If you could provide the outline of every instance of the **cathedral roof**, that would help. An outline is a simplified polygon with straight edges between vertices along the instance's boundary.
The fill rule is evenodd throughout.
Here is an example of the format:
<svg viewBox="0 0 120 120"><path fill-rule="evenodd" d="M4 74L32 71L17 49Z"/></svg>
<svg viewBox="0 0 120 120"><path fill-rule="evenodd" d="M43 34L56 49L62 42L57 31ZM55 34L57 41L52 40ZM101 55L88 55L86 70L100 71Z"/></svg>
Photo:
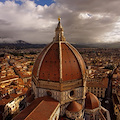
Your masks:
<svg viewBox="0 0 120 120"><path fill-rule="evenodd" d="M20 114L19 114L12 119L15 120L31 120L29 119L33 120L37 120L39 119L44 120L48 120L52 113L55 111L56 107L59 107L59 102L52 98L48 96L43 96L45 97L40 97L35 99L30 105L20 112Z"/></svg>
<svg viewBox="0 0 120 120"><path fill-rule="evenodd" d="M97 97L93 94L89 92L87 93L86 94L85 105L85 109L94 109L99 107L99 101Z"/></svg>
<svg viewBox="0 0 120 120"><path fill-rule="evenodd" d="M83 59L79 53L72 45L67 42L64 36L63 31L63 29L60 20L59 21L57 27L55 31L55 36L52 42L46 47L43 50L38 56L38 57L35 62L33 69L33 75L35 79L40 80L47 81L60 82L72 81L82 79L84 74L85 74L85 68L86 70L85 64Z"/></svg>
<svg viewBox="0 0 120 120"><path fill-rule="evenodd" d="M77 101L72 101L68 106L66 109L71 112L80 112L78 111L82 110L82 105L76 102Z"/></svg>
<svg viewBox="0 0 120 120"><path fill-rule="evenodd" d="M29 119L34 120L40 120L38 119L45 120L49 120L51 116L55 110L59 105L59 102L53 101L48 101L42 100L44 101L41 101L37 107L24 119L27 120L31 120Z"/></svg>

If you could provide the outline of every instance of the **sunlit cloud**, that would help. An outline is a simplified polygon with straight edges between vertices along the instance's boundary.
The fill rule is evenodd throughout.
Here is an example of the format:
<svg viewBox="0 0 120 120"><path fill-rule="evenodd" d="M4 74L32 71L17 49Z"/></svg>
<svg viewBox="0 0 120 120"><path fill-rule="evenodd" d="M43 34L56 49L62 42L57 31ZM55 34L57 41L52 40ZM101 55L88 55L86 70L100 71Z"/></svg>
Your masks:
<svg viewBox="0 0 120 120"><path fill-rule="evenodd" d="M101 39L105 42L120 42L120 17L119 19L114 25L113 29L109 32L105 33L102 37L104 39Z"/></svg>
<svg viewBox="0 0 120 120"><path fill-rule="evenodd" d="M108 42L119 41L120 37L119 33L120 29L119 24L120 24L119 15L120 17L119 7L120 1L116 0L103 0L97 1L99 0L93 0L91 3L91 0L84 0L86 1L76 0L76 3L72 0L56 0L49 5L45 4L45 5L36 4L40 1L38 0L8 0L4 2L0 2L0 41L14 41L20 39L33 43L48 43L52 41L54 36L55 28L57 24L57 18L59 15L62 19L61 20L65 33L66 40L72 43L78 43L76 44L87 43Z"/></svg>

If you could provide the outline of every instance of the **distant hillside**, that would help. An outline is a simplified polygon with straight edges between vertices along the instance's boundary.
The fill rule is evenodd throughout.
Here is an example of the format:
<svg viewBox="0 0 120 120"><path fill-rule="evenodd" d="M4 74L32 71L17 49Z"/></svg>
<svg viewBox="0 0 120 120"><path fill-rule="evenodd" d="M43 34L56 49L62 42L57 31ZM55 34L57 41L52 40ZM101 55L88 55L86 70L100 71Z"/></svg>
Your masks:
<svg viewBox="0 0 120 120"><path fill-rule="evenodd" d="M11 48L17 49L21 49L34 48L42 48L46 46L46 44L34 44L28 43L22 40L17 40L16 42L12 43L7 43L3 42L5 43L0 43L0 48L6 48L13 49Z"/></svg>
<svg viewBox="0 0 120 120"><path fill-rule="evenodd" d="M104 48L120 48L120 42L116 42L114 43L106 43L102 44L104 43L100 44L95 45L101 48L103 47Z"/></svg>
<svg viewBox="0 0 120 120"><path fill-rule="evenodd" d="M78 48L120 48L120 42L116 42L114 43L103 43L89 44L81 44L83 45L75 44L72 45Z"/></svg>
<svg viewBox="0 0 120 120"><path fill-rule="evenodd" d="M108 45L107 47L110 48L120 48L120 42L118 42L109 44Z"/></svg>
<svg viewBox="0 0 120 120"><path fill-rule="evenodd" d="M25 44L31 44L29 43L28 43L22 40L18 40L14 43L17 44L22 44L20 45Z"/></svg>
<svg viewBox="0 0 120 120"><path fill-rule="evenodd" d="M16 42L12 43L4 43L6 42L0 43L0 48L7 48L12 49L10 48L19 49L36 48L43 48L47 45L45 44L33 44L26 42L22 40L17 40ZM117 43L106 43L92 44L71 44L77 48L120 48L120 42L115 42Z"/></svg>

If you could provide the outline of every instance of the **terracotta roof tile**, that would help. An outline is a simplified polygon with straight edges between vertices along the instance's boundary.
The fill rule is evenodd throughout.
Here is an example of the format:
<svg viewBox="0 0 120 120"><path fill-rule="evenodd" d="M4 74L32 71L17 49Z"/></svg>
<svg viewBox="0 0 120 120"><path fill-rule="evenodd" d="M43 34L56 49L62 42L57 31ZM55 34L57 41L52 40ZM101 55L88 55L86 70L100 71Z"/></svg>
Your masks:
<svg viewBox="0 0 120 120"><path fill-rule="evenodd" d="M99 107L99 101L97 97L93 94L89 92L86 94L85 105L85 109L94 109L98 107Z"/></svg>
<svg viewBox="0 0 120 120"><path fill-rule="evenodd" d="M77 101L72 101L68 106L66 109L69 111L74 112L80 112L78 111L82 110L82 105L76 102Z"/></svg>
<svg viewBox="0 0 120 120"><path fill-rule="evenodd" d="M23 120L36 108L42 100L47 101L56 101L58 104L59 102L50 97L46 96L44 97L36 98L31 104L22 111L20 112L22 113L18 114L15 118L12 119L15 120Z"/></svg>
<svg viewBox="0 0 120 120"><path fill-rule="evenodd" d="M108 86L108 78L102 78L104 79L100 82L94 81L87 82L86 85L88 87L94 87L103 88L107 88Z"/></svg>
<svg viewBox="0 0 120 120"><path fill-rule="evenodd" d="M39 119L44 120L48 120L54 111L57 106L58 106L59 102L54 101L50 100L52 101L48 101L42 100L38 106L24 119L27 120L32 120L30 119L34 120L38 120Z"/></svg>
<svg viewBox="0 0 120 120"><path fill-rule="evenodd" d="M5 98L0 100L0 105L5 105L10 102L14 100L14 98L9 98L7 99Z"/></svg>
<svg viewBox="0 0 120 120"><path fill-rule="evenodd" d="M36 78L37 74L38 71L39 75L39 80L47 80L56 81L60 81L60 71L62 71L62 81L75 80L81 79L82 78L82 74L85 74L85 71L86 69L84 61L81 56L73 46L67 43L61 43L61 49L58 43L55 43L53 42L48 45L50 47L48 47L41 52L36 61L33 68L33 74ZM61 57L60 59L59 53L61 53ZM62 63L61 66L63 67L60 67L60 62ZM41 68L38 68L39 67Z"/></svg>

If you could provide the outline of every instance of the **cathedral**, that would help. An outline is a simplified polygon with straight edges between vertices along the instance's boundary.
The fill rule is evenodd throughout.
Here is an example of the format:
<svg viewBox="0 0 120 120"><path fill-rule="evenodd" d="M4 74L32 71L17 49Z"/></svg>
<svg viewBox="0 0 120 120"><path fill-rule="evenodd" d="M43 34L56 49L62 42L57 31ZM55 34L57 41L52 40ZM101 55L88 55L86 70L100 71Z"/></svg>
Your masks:
<svg viewBox="0 0 120 120"><path fill-rule="evenodd" d="M32 73L32 92L26 95L27 103L27 107L18 115L13 119L16 120L23 120L21 119L30 120L110 120L110 116L108 110L107 110L101 106L101 104L98 99L95 95L89 92L87 92L86 85L87 76L86 67L84 61L82 57L76 49L68 42L66 40L64 36L63 27L62 28L60 17L58 20L58 24L55 30L55 37L54 37L52 42L46 46L38 56L34 64L34 65ZM32 100L33 94L34 96L34 100Z"/></svg>

